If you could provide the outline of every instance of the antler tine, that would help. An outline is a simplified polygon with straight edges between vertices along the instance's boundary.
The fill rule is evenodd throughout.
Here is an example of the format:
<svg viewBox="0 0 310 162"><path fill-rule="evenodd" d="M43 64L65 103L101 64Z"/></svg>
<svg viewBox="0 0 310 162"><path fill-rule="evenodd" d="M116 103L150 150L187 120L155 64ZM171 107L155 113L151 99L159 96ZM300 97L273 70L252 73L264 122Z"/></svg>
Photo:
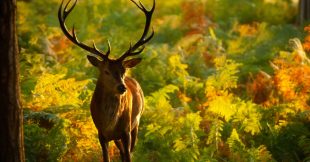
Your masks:
<svg viewBox="0 0 310 162"><path fill-rule="evenodd" d="M107 40L108 46L108 51L106 53L106 57L108 57L111 51L111 47L110 42L111 41Z"/></svg>
<svg viewBox="0 0 310 162"><path fill-rule="evenodd" d="M61 4L58 11L58 17L60 24L60 26L62 30L65 35L69 40L83 49L89 52L98 56L103 59L108 59L108 56L111 50L110 44L108 40L108 51L105 53L102 52L98 50L94 42L93 43L93 47L91 47L79 41L76 35L75 29L73 24L72 30L72 34L70 34L65 23L67 16L71 13L75 6L77 2L77 0L75 0L72 6L68 8L69 4L70 4L71 0L68 1L64 7L63 8L64 0L62 0Z"/></svg>
<svg viewBox="0 0 310 162"><path fill-rule="evenodd" d="M64 19L66 19L66 18L71 11L72 11L75 6L77 2L76 0L74 3L68 11L67 12L67 8L71 0L67 2L64 8ZM61 4L62 7L64 1L64 0L63 0Z"/></svg>
<svg viewBox="0 0 310 162"><path fill-rule="evenodd" d="M141 37L132 47L131 43L129 49L117 60L123 60L127 57L137 55L141 53L144 49L144 44L151 40L151 39L154 35L154 30L152 27L152 33L147 37L149 30L153 13L155 9L155 0L153 0L153 5L151 9L149 10L146 9L144 5L143 5L141 1L139 1L139 4L133 0L130 0L145 14L146 20L145 25L143 33ZM141 47L142 45L142 48L138 51L134 51Z"/></svg>
<svg viewBox="0 0 310 162"><path fill-rule="evenodd" d="M111 47L109 39L107 42L108 46L108 49L106 53L105 54L104 56L102 53L102 55L99 56L103 56L107 57L107 59L111 51ZM93 43L93 47L95 50L100 52L98 48L96 46L94 40Z"/></svg>

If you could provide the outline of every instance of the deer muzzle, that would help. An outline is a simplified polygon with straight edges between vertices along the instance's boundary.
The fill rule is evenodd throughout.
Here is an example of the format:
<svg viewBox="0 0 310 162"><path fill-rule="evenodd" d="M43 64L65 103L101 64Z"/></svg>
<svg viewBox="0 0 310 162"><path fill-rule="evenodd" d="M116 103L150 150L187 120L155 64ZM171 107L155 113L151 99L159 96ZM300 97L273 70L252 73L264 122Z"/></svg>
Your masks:
<svg viewBox="0 0 310 162"><path fill-rule="evenodd" d="M124 84L121 84L117 86L117 91L121 94L125 93L126 92L126 88Z"/></svg>

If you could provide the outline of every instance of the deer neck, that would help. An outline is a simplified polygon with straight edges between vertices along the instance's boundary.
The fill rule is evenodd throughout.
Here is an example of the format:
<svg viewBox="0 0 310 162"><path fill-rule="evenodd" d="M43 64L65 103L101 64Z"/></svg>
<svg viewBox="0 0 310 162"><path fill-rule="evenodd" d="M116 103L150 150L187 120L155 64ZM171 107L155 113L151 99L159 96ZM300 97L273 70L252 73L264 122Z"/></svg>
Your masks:
<svg viewBox="0 0 310 162"><path fill-rule="evenodd" d="M125 94L119 95L121 94L116 94L110 90L110 87L105 87L104 83L98 81L94 92L94 96L96 99L100 104L100 109L111 109L118 110L123 109L124 103L126 103L127 98L127 94L128 92L123 93Z"/></svg>
<svg viewBox="0 0 310 162"><path fill-rule="evenodd" d="M122 95L115 95L106 88L101 84L97 83L94 93L93 99L97 102L93 102L98 106L92 107L94 108L91 107L93 115L93 120L94 118L95 122L100 123L101 130L102 129L107 131L109 130L113 130L116 125L116 124L120 117L123 113L127 104L126 99L127 101L126 93L128 92L126 92ZM100 117L97 117L98 114L101 114ZM104 116L102 119L102 115ZM103 120L104 118L104 121L100 121Z"/></svg>
<svg viewBox="0 0 310 162"><path fill-rule="evenodd" d="M102 101L118 101L122 96L123 95L118 95L111 91L110 88L111 87L107 87L102 83L101 83L98 81L96 85L96 87L94 93L95 96L99 96L99 98L98 99Z"/></svg>

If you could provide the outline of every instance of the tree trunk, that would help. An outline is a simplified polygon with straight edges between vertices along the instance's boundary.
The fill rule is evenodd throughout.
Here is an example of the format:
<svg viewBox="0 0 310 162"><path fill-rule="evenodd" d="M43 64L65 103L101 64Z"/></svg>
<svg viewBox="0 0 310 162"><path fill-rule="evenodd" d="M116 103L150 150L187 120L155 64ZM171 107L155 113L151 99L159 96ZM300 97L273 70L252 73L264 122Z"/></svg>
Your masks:
<svg viewBox="0 0 310 162"><path fill-rule="evenodd" d="M310 19L310 1L308 0L299 0L299 21L301 25L305 23L304 22Z"/></svg>
<svg viewBox="0 0 310 162"><path fill-rule="evenodd" d="M16 0L0 0L0 73L0 140L0 162L19 162L24 161L23 125L23 116L20 102L19 71L19 59L17 42L16 23Z"/></svg>

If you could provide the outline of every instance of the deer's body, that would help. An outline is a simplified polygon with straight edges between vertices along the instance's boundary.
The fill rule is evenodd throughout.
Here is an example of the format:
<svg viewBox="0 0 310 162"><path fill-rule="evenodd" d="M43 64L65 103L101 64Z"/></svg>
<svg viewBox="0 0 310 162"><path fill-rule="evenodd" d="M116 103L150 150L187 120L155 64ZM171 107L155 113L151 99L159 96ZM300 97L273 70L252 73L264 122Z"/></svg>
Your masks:
<svg viewBox="0 0 310 162"><path fill-rule="evenodd" d="M58 17L60 24L60 26L66 37L75 44L93 54L87 56L89 62L99 70L99 75L91 103L91 114L95 125L98 131L98 136L102 149L104 162L109 162L108 143L113 140L120 151L121 157L123 162L131 162L130 152L132 152L137 138L139 122L143 109L144 102L143 97L143 93L141 88L137 81L132 78L126 76L126 70L135 66L141 62L141 58L126 59L126 58L140 54L144 48L144 44L148 42L154 35L154 31L147 37L153 12L155 8L155 0L153 2L153 6L151 10L146 9L140 1L139 4L133 0L131 0L145 15L146 21L143 33L140 39L132 46L131 43L128 50L117 59L110 59L109 56L111 49L109 42L108 45L108 50L105 54L96 48L95 44L91 47L83 43L78 40L73 26L72 34L68 31L65 22L66 19L75 6L78 0L75 0L74 5L69 5L71 0L69 0L63 8L63 0L58 11Z"/></svg>
<svg viewBox="0 0 310 162"><path fill-rule="evenodd" d="M108 142L113 140L119 149L123 161L129 162L131 161L130 154L133 150L137 137L139 122L143 109L144 102L143 97L143 92L137 81L125 75L126 68L132 68L142 60L138 58L132 59L126 61L120 60L107 60L99 61L94 57L88 56L89 61L98 68L100 72L92 99L91 104L91 114L96 127L98 131L99 140L102 147L104 162L109 161L108 150Z"/></svg>
<svg viewBox="0 0 310 162"><path fill-rule="evenodd" d="M132 132L139 124L140 117L143 111L143 107L144 103L143 98L143 93L141 88L137 81L129 77L127 77L124 79L127 90L124 94L120 95L111 95L111 92L105 89L104 85L98 81L94 93L91 103L91 114L96 127L105 140L117 140L121 139L124 132ZM135 143L130 143L133 145Z"/></svg>

